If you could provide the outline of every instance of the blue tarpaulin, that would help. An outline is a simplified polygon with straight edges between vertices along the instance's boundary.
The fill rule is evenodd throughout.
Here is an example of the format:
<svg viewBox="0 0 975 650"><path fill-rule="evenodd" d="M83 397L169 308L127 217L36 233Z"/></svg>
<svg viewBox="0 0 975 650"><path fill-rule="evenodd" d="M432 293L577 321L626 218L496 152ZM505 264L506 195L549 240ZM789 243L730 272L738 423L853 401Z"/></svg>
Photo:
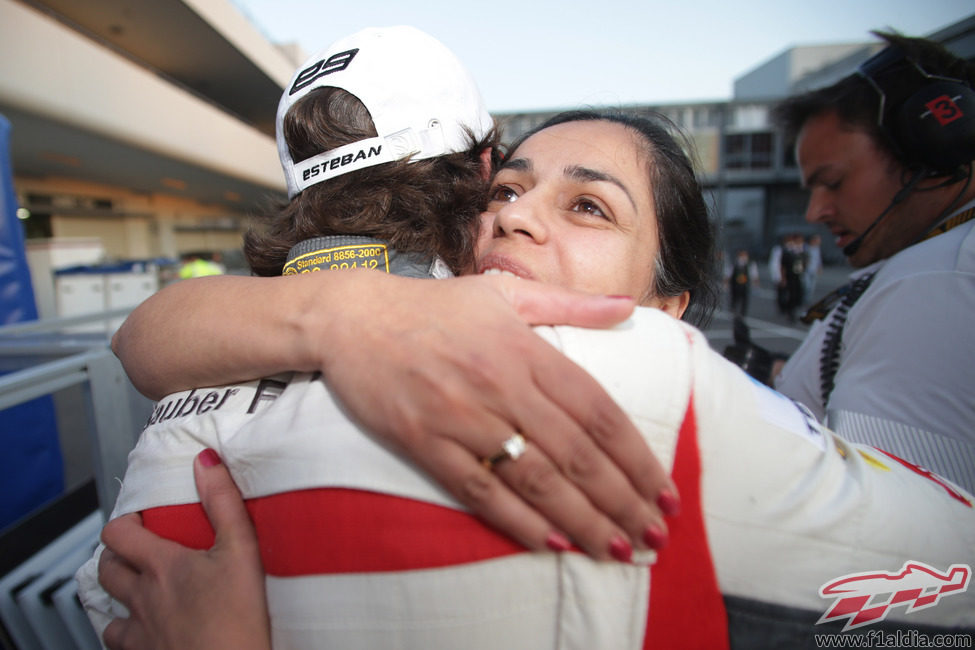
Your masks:
<svg viewBox="0 0 975 650"><path fill-rule="evenodd" d="M52 398L45 396L0 412L0 530L35 510L39 506L61 495L63 491L63 465ZM10 122L0 114L0 326L37 319L37 312L25 252L23 230L16 214L17 202L14 192L10 159Z"/></svg>

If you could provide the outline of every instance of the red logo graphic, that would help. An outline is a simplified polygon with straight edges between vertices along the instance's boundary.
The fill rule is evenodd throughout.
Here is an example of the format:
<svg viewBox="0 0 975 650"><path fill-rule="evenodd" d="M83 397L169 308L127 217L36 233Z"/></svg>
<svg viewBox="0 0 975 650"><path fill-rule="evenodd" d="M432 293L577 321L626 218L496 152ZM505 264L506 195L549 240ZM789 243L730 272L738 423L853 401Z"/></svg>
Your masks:
<svg viewBox="0 0 975 650"><path fill-rule="evenodd" d="M946 95L942 95L924 104L926 107L942 126L962 117L964 114L953 98Z"/></svg>
<svg viewBox="0 0 975 650"><path fill-rule="evenodd" d="M908 613L935 606L943 596L962 593L967 590L971 575L971 567L963 564L951 565L944 574L922 562L906 562L899 573L890 573L878 571L844 575L820 587L819 595L824 599L835 598L834 602L816 624L847 618L843 631L877 623L884 620L891 609L896 606L905 605Z"/></svg>

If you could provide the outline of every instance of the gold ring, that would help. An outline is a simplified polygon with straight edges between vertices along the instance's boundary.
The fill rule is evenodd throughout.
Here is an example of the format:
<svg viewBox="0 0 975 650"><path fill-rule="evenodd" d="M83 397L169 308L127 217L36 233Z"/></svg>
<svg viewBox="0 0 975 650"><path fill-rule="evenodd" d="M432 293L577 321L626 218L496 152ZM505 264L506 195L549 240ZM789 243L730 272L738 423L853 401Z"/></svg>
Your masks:
<svg viewBox="0 0 975 650"><path fill-rule="evenodd" d="M481 462L484 467L490 470L498 463L506 459L517 460L525 451L527 447L527 441L521 434L515 433L501 444L501 450L490 456L484 458Z"/></svg>

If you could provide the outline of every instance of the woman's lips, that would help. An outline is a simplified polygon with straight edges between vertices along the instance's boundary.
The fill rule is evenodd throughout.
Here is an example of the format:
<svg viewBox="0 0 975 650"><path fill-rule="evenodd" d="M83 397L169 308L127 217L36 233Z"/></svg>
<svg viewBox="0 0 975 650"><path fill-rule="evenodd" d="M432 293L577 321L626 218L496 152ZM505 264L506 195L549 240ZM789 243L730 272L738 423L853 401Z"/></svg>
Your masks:
<svg viewBox="0 0 975 650"><path fill-rule="evenodd" d="M505 275L510 275L527 279L532 279L532 273L521 265L504 256L491 254L482 259L478 264L478 273L492 275L496 274Z"/></svg>

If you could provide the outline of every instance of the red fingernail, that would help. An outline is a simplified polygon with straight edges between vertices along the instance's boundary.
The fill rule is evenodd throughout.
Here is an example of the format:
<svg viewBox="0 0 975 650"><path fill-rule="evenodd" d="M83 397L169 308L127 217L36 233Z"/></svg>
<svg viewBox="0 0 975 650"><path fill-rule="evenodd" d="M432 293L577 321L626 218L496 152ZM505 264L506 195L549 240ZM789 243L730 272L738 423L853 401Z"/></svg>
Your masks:
<svg viewBox="0 0 975 650"><path fill-rule="evenodd" d="M567 551L571 549L571 542L563 535L557 532L551 532L546 539L546 545L551 551L562 552Z"/></svg>
<svg viewBox="0 0 975 650"><path fill-rule="evenodd" d="M632 557L632 548L629 542L621 537L614 538L609 547L610 553L615 559L621 562L630 562Z"/></svg>
<svg viewBox="0 0 975 650"><path fill-rule="evenodd" d="M659 550L665 548L669 541L668 533L656 524L651 524L645 529L643 537L644 541L648 547L655 550Z"/></svg>
<svg viewBox="0 0 975 650"><path fill-rule="evenodd" d="M206 447L198 456L201 463L204 467L212 467L221 464L222 461L219 455L212 449Z"/></svg>
<svg viewBox="0 0 975 650"><path fill-rule="evenodd" d="M674 516L680 513L680 500L674 492L668 489L665 489L660 492L657 499L657 504L661 511L667 516Z"/></svg>

